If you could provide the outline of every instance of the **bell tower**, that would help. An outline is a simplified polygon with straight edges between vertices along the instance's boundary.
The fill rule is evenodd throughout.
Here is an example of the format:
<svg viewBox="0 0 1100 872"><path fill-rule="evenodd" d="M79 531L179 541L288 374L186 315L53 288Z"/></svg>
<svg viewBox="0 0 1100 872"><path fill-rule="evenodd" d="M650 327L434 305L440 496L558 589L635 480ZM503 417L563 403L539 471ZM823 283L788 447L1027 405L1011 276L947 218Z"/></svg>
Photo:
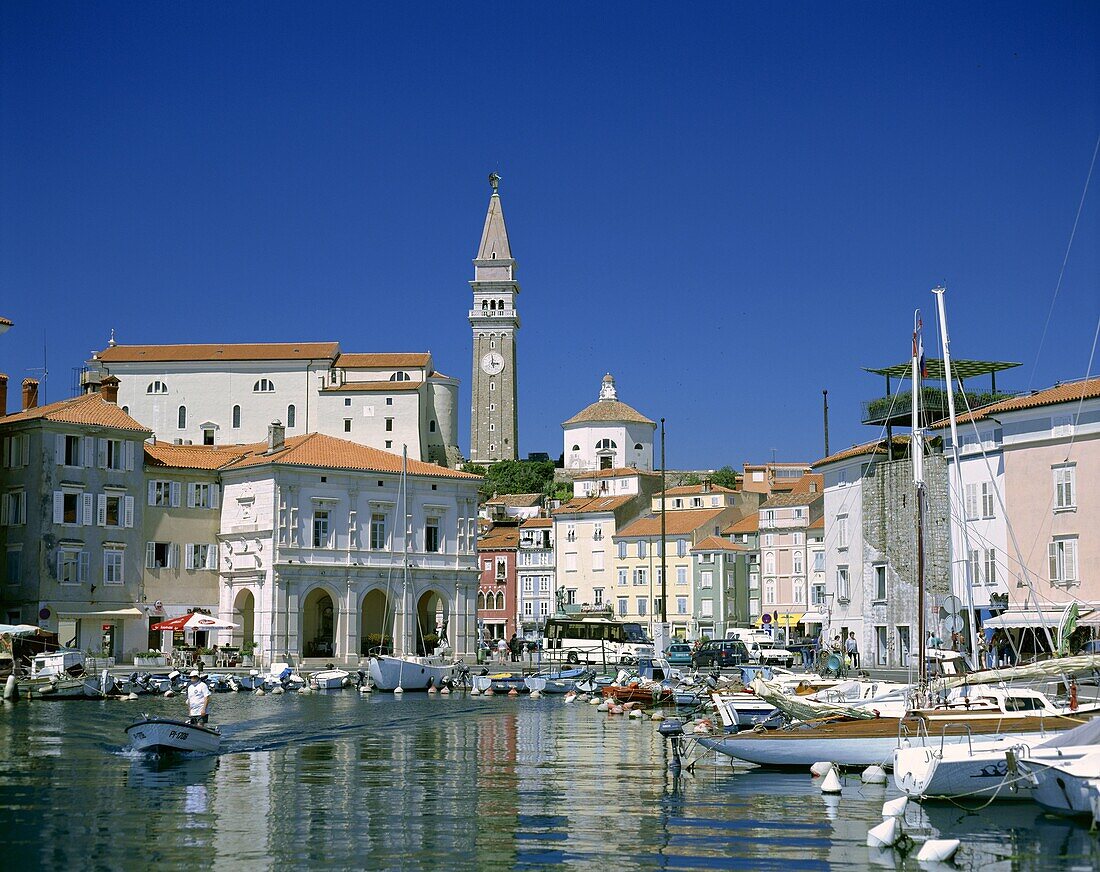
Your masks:
<svg viewBox="0 0 1100 872"><path fill-rule="evenodd" d="M512 256L498 189L501 178L495 172L488 175L492 191L477 256L473 261L475 277L470 283L474 299L469 315L473 338L470 462L483 464L518 459L517 381L515 339L521 322L514 301L521 288L516 280L516 262Z"/></svg>

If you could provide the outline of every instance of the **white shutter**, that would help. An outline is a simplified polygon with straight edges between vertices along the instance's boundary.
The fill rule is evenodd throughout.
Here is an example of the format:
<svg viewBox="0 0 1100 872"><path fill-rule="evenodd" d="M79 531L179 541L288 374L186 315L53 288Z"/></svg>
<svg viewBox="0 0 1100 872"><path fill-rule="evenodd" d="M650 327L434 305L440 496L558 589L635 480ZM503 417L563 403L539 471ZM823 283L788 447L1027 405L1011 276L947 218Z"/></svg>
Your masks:
<svg viewBox="0 0 1100 872"><path fill-rule="evenodd" d="M93 497L92 493L83 493L83 516L82 521L83 525L89 526L94 524Z"/></svg>
<svg viewBox="0 0 1100 872"><path fill-rule="evenodd" d="M1057 543L1052 542L1048 544L1049 580L1053 582L1059 580L1058 571L1058 552Z"/></svg>
<svg viewBox="0 0 1100 872"><path fill-rule="evenodd" d="M194 550L195 546L192 544L185 544L185 568L189 570L194 569Z"/></svg>
<svg viewBox="0 0 1100 872"><path fill-rule="evenodd" d="M97 440L98 454L98 464L99 468L106 468L107 464L107 440L102 438Z"/></svg>
<svg viewBox="0 0 1100 872"><path fill-rule="evenodd" d="M178 543L174 543L169 546L168 561L168 567L174 569L178 569L180 561L179 559L180 551L180 547Z"/></svg>
<svg viewBox="0 0 1100 872"><path fill-rule="evenodd" d="M123 526L127 528L132 528L134 525L134 499L131 495L124 498L124 521Z"/></svg>
<svg viewBox="0 0 1100 872"><path fill-rule="evenodd" d="M56 457L55 459L56 465L63 465L65 458L65 438L64 434L57 434L55 438L56 449Z"/></svg>
<svg viewBox="0 0 1100 872"><path fill-rule="evenodd" d="M95 438L90 436L85 436L82 440L82 466L90 468L95 465Z"/></svg>
<svg viewBox="0 0 1100 872"><path fill-rule="evenodd" d="M107 520L107 497L104 493L97 496L97 525L105 528Z"/></svg>
<svg viewBox="0 0 1100 872"><path fill-rule="evenodd" d="M30 439L29 434L23 434L21 438L22 448L21 466L25 467L29 465L30 459Z"/></svg>
<svg viewBox="0 0 1100 872"><path fill-rule="evenodd" d="M194 508L196 504L196 496L197 484L188 482L187 487L187 508Z"/></svg>
<svg viewBox="0 0 1100 872"><path fill-rule="evenodd" d="M210 484L210 508L217 509L220 503L220 485L216 484Z"/></svg>
<svg viewBox="0 0 1100 872"><path fill-rule="evenodd" d="M174 481L170 483L170 505L173 507L179 507L180 503L180 483Z"/></svg>
<svg viewBox="0 0 1100 872"><path fill-rule="evenodd" d="M64 502L64 493L61 491L53 491L53 524L60 524L63 522Z"/></svg>
<svg viewBox="0 0 1100 872"><path fill-rule="evenodd" d="M206 569L215 570L218 568L218 562L217 558L218 552L218 548L216 543L209 544L207 555L207 564Z"/></svg>
<svg viewBox="0 0 1100 872"><path fill-rule="evenodd" d="M21 491L18 496L18 523L22 525L26 524L26 491Z"/></svg>
<svg viewBox="0 0 1100 872"><path fill-rule="evenodd" d="M132 471L134 467L134 451L135 447L133 441L128 441L124 442L125 468L128 471Z"/></svg>
<svg viewBox="0 0 1100 872"><path fill-rule="evenodd" d="M146 568L155 568L155 542L147 542L146 553Z"/></svg>
<svg viewBox="0 0 1100 872"><path fill-rule="evenodd" d="M156 481L150 481L148 485L148 506L155 506L155 495L157 483Z"/></svg>
<svg viewBox="0 0 1100 872"><path fill-rule="evenodd" d="M55 562L55 576L58 581L62 581L62 577L64 557L64 551L60 548L56 551Z"/></svg>
<svg viewBox="0 0 1100 872"><path fill-rule="evenodd" d="M1067 539L1063 541L1064 551L1065 581L1078 581L1077 564L1077 539Z"/></svg>
<svg viewBox="0 0 1100 872"><path fill-rule="evenodd" d="M78 582L82 584L87 582L89 567L89 553L85 551L81 551L78 555Z"/></svg>
<svg viewBox="0 0 1100 872"><path fill-rule="evenodd" d="M6 494L0 493L0 526L7 526L9 522L8 516L9 512L10 495Z"/></svg>

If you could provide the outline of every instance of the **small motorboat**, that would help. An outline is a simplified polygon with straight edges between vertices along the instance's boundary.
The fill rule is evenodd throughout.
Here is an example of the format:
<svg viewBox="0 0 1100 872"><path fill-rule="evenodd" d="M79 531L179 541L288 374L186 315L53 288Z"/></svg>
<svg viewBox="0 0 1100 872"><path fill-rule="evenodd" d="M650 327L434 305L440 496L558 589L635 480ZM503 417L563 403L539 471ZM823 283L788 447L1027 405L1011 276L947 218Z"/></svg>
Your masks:
<svg viewBox="0 0 1100 872"><path fill-rule="evenodd" d="M143 715L142 719L126 728L132 746L136 751L159 753L187 753L210 754L217 753L220 747L221 735L216 727L193 724L187 721Z"/></svg>
<svg viewBox="0 0 1100 872"><path fill-rule="evenodd" d="M296 690L305 685L305 680L298 674L289 662L277 662L271 664L268 674L263 676L262 687L269 692L279 686L288 691Z"/></svg>
<svg viewBox="0 0 1100 872"><path fill-rule="evenodd" d="M331 668L314 673L310 677L310 683L313 688L318 690L329 689L339 689L350 686L351 682L349 672L338 668Z"/></svg>
<svg viewBox="0 0 1100 872"><path fill-rule="evenodd" d="M472 681L473 688L482 693L490 689L497 694L506 694L513 690L519 693L528 693L531 688L526 684L523 676L510 673L496 673L473 676Z"/></svg>
<svg viewBox="0 0 1100 872"><path fill-rule="evenodd" d="M564 670L554 670L538 673L532 676L527 676L524 680L526 687L529 691L538 691L544 694L564 694L576 690L578 683L582 683L594 675L584 667Z"/></svg>

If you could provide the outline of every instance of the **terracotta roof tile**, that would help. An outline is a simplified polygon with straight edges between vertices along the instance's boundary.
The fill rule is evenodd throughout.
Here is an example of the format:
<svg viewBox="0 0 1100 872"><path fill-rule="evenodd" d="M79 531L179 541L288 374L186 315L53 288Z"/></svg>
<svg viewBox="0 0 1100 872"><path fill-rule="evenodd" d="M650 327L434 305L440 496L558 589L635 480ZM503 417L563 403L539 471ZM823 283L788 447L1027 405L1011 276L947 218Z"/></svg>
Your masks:
<svg viewBox="0 0 1100 872"><path fill-rule="evenodd" d="M792 492L797 493L819 493L823 491L824 487L824 474L807 473L795 481L792 488Z"/></svg>
<svg viewBox="0 0 1100 872"><path fill-rule="evenodd" d="M494 527L479 538L477 545L479 551L513 550L518 548L520 535L518 526L506 526L504 527Z"/></svg>
<svg viewBox="0 0 1100 872"><path fill-rule="evenodd" d="M1028 395L997 402L975 410L957 415L957 422L961 423L981 420L991 415L1065 403L1078 402L1084 399L1092 399L1100 397L1100 377L1063 383ZM932 424L933 428L947 427L950 423L948 418Z"/></svg>
<svg viewBox="0 0 1100 872"><path fill-rule="evenodd" d="M580 473L573 476L574 480L583 480L604 478L621 477L634 475L659 476L660 472L647 471L630 467L628 468L620 468L597 470Z"/></svg>
<svg viewBox="0 0 1100 872"><path fill-rule="evenodd" d="M809 524L808 529L813 530L819 529L823 530L825 526L825 519L823 514L811 523Z"/></svg>
<svg viewBox="0 0 1100 872"><path fill-rule="evenodd" d="M524 519L519 526L522 528L548 528L552 527L553 522L551 518L534 518Z"/></svg>
<svg viewBox="0 0 1100 872"><path fill-rule="evenodd" d="M336 360L335 366L348 369L365 368L424 368L429 366L431 361L430 353L341 353Z"/></svg>
<svg viewBox="0 0 1100 872"><path fill-rule="evenodd" d="M335 342L316 343L266 343L230 344L138 345L118 345L106 348L98 353L98 359L107 363L152 361L159 362L209 361L218 360L291 360L334 359L339 353L339 345Z"/></svg>
<svg viewBox="0 0 1100 872"><path fill-rule="evenodd" d="M611 512L635 499L635 495L629 495L616 497L602 496L576 497L570 500L551 513L555 516L562 514L574 514L604 512Z"/></svg>
<svg viewBox="0 0 1100 872"><path fill-rule="evenodd" d="M648 424L656 427L655 422L647 418L639 412L621 401L615 400L598 400L564 422L563 426L580 423L599 422L624 422Z"/></svg>
<svg viewBox="0 0 1100 872"><path fill-rule="evenodd" d="M510 507L523 508L535 507L541 503L543 496L541 493L533 493L529 494L505 494L497 495L487 501L487 505L502 505Z"/></svg>
<svg viewBox="0 0 1100 872"><path fill-rule="evenodd" d="M288 465L394 473L400 473L402 468L402 456L319 433L312 433L287 439L283 448L272 454L267 454L267 441L242 447L247 453L239 460L227 465L227 471L267 464ZM411 459L407 461L408 475L463 479L480 481L482 477L444 467Z"/></svg>
<svg viewBox="0 0 1100 872"><path fill-rule="evenodd" d="M46 420L52 422L97 426L146 433L153 432L127 414L116 404L107 402L99 393L92 393L14 413L0 418L0 424L8 424L34 420Z"/></svg>
<svg viewBox="0 0 1100 872"><path fill-rule="evenodd" d="M358 382L346 382L342 385L332 385L322 388L322 392L338 394L345 393L374 392L386 393L409 392L418 390L424 382L420 381L380 381Z"/></svg>
<svg viewBox="0 0 1100 872"><path fill-rule="evenodd" d="M721 532L724 534L735 534L756 533L759 529L759 517L758 513L754 511L730 525Z"/></svg>
<svg viewBox="0 0 1100 872"><path fill-rule="evenodd" d="M163 442L145 444L145 465L151 467L161 467L208 470L217 470L242 457L250 450L244 446L177 445Z"/></svg>
<svg viewBox="0 0 1100 872"><path fill-rule="evenodd" d="M790 493L776 494L772 496L759 506L760 509L793 507L800 506L809 506L818 501L823 499L824 494L820 492L815 493Z"/></svg>
<svg viewBox="0 0 1100 872"><path fill-rule="evenodd" d="M694 552L725 551L738 551L742 552L752 550L745 546L739 545L719 536L709 536L701 541L690 550Z"/></svg>
<svg viewBox="0 0 1100 872"><path fill-rule="evenodd" d="M683 535L694 532L728 510L721 507L704 510L665 512L666 535ZM659 536L661 532L661 513L650 513L632 522L616 533L613 539L617 540L622 538Z"/></svg>
<svg viewBox="0 0 1100 872"><path fill-rule="evenodd" d="M885 439L874 441L857 445L832 454L815 462L812 466L817 467L863 455L886 455L886 443ZM893 436L894 446L907 445L911 439L906 436Z"/></svg>

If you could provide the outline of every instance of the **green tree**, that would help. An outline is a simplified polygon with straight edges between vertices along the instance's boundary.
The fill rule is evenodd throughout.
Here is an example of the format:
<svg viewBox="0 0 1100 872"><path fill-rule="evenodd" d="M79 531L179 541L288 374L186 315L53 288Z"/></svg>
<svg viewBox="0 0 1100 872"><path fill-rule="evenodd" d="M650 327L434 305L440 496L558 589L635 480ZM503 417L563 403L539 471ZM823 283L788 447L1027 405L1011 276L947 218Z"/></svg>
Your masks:
<svg viewBox="0 0 1100 872"><path fill-rule="evenodd" d="M555 464L551 461L501 461L486 467L478 464L468 463L463 466L463 471L483 476L484 481L479 489L483 499L491 498L495 494L539 493L546 494L552 491Z"/></svg>
<svg viewBox="0 0 1100 872"><path fill-rule="evenodd" d="M731 489L735 489L737 485L738 475L736 471L730 465L726 465L715 471L711 476L711 482L715 485Z"/></svg>

